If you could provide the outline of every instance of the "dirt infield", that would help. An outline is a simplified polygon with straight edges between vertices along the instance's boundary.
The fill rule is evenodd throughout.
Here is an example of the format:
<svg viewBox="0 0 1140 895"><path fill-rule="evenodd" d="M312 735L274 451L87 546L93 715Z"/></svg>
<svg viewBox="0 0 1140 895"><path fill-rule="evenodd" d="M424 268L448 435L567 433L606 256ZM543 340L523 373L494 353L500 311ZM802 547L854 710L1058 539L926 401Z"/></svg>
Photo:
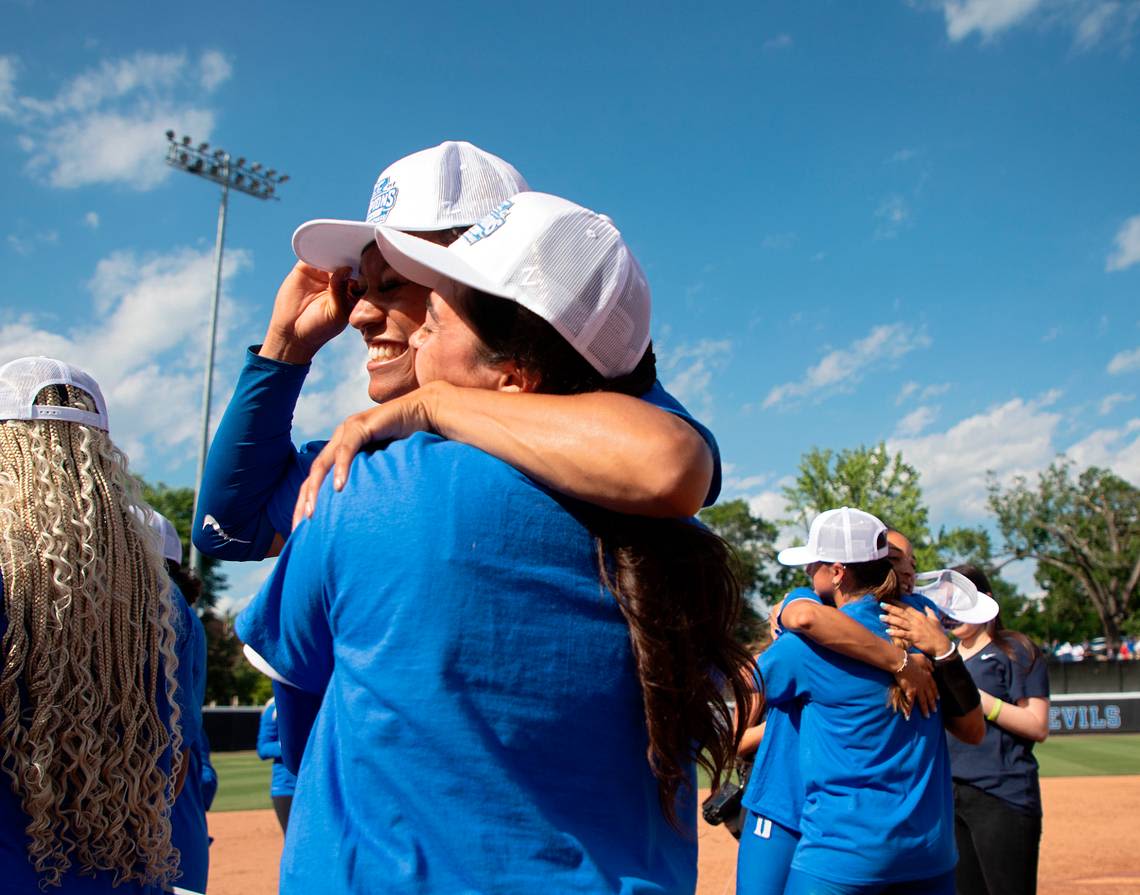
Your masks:
<svg viewBox="0 0 1140 895"><path fill-rule="evenodd" d="M1140 890L1140 776L1055 778L1042 781L1045 815L1039 883L1039 895L1133 895ZM273 811L248 811L210 814L210 834L216 838L211 850L210 895L274 895L277 885L277 865L282 839ZM702 825L700 831L700 866L699 895L725 895L733 890L737 843L722 829Z"/></svg>

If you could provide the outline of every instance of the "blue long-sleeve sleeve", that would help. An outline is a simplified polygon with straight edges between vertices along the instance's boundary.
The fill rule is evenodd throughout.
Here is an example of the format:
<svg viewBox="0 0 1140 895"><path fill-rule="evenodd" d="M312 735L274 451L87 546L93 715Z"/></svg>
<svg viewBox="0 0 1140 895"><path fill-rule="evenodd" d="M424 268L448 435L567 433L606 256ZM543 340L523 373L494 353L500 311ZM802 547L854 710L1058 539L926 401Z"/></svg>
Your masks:
<svg viewBox="0 0 1140 895"><path fill-rule="evenodd" d="M318 694L313 694L273 681L273 689L278 710L279 746L282 764L294 776L299 773L303 753L319 712L323 696Z"/></svg>
<svg viewBox="0 0 1140 895"><path fill-rule="evenodd" d="M282 509L287 505L291 515L292 503L318 449L319 443L298 452L291 439L292 415L310 365L288 364L261 357L251 347L232 396L208 451L192 535L195 546L205 555L224 560L260 560L266 556L276 533L289 534L289 520Z"/></svg>

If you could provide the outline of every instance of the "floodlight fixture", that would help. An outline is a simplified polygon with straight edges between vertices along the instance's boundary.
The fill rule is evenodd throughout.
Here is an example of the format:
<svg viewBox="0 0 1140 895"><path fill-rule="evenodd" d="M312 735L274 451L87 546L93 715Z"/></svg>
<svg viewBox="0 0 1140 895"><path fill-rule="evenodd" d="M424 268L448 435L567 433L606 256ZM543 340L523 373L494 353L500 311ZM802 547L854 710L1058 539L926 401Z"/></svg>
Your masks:
<svg viewBox="0 0 1140 895"><path fill-rule="evenodd" d="M200 446L195 484L195 500L200 492L205 460L209 441L209 425L217 322L228 197L231 189L262 199L277 199L272 179L276 173L275 168L259 175L262 167L257 161L247 168L245 157L238 157L234 163L225 150L218 148L208 155L209 144L201 141L195 149L189 136L183 136L180 143L175 142L175 131L169 130L165 133L169 143L165 159L169 165L220 185L222 189L216 237L214 283L209 326L209 338L205 374ZM200 575L202 566L202 556L192 545L190 557L190 567ZM277 179L277 183L284 182L288 178L283 175Z"/></svg>

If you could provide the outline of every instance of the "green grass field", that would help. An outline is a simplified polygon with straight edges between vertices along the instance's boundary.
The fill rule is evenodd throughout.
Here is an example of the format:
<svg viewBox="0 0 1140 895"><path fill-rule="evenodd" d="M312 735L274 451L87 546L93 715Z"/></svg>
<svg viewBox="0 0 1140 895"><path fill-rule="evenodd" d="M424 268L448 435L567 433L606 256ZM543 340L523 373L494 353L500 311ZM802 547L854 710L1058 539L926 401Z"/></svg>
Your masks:
<svg viewBox="0 0 1140 895"><path fill-rule="evenodd" d="M1140 775L1140 734L1117 734L1113 735L1082 735L1057 737L1037 746L1035 750L1044 777L1107 775ZM270 773L270 763L259 760L254 752L213 753L212 760L219 776L219 789L212 810L223 811L272 808L268 793Z"/></svg>

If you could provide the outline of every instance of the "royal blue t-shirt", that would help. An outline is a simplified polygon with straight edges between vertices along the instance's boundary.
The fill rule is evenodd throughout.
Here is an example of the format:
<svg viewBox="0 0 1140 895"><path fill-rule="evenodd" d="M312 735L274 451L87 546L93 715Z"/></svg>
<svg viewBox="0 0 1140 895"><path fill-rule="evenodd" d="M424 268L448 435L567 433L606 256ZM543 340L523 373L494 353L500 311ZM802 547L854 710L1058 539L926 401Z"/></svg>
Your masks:
<svg viewBox="0 0 1140 895"><path fill-rule="evenodd" d="M613 598L600 586L592 536L574 514L576 505L536 485L517 470L474 448L422 433L355 459L343 494L322 494L313 517L293 531L267 583L236 623L239 636L289 685L324 697L302 760L281 867L282 893L415 892L693 892L696 878L695 792L689 787L677 808L684 832L673 829L664 817L646 755L648 736L627 626Z"/></svg>
<svg viewBox="0 0 1140 895"><path fill-rule="evenodd" d="M171 818L173 843L180 851L179 868L182 875L174 881L177 887L195 892L205 892L208 877L209 847L206 813L208 806L204 783L209 774L204 767L209 763L208 749L203 751L205 737L202 719L202 706L205 698L206 676L206 635L201 621L172 581L171 596L175 609L176 647L179 663L177 675L180 690L184 695L178 700L183 708L180 722L183 742L189 764L182 789L174 803Z"/></svg>
<svg viewBox="0 0 1140 895"><path fill-rule="evenodd" d="M798 701L789 701L779 705L769 704L767 708L764 735L757 750L743 799L744 806L758 815L773 821L790 830L799 832L804 796L804 786L800 770L800 726L801 706ZM783 602L777 624L782 627L782 610L796 600L805 599L822 604L818 595L811 588L799 587L789 593Z"/></svg>
<svg viewBox="0 0 1140 895"><path fill-rule="evenodd" d="M297 450L291 440L292 415L310 365L295 365L261 357L251 347L229 403L211 443L204 472L192 535L196 547L206 555L226 560L259 560L265 557L277 533L291 532L293 512L300 487L326 441L310 441ZM721 489L721 465L718 445L710 430L692 417L658 382L641 398L688 421L708 444L715 466L704 506L714 504Z"/></svg>
<svg viewBox="0 0 1140 895"><path fill-rule="evenodd" d="M800 826L802 836L793 859L793 868L838 882L885 883L928 878L950 871L956 865L952 795L948 757L940 710L925 718L914 712L909 720L886 705L892 675L825 649L793 632L785 632L758 660L769 705L802 704L799 768L804 780L805 797ZM865 597L840 609L880 637L886 637L877 599Z"/></svg>
<svg viewBox="0 0 1140 895"><path fill-rule="evenodd" d="M6 773L0 771L0 881L0 889L5 892L20 893L37 893L42 876L36 873L27 851L26 829L30 820L12 789L10 779ZM47 890L63 895L161 895L163 889L134 883L124 883L114 886L115 874L103 871L91 876L79 876L77 865L73 862L72 869L62 877L61 885ZM172 595L176 632L185 629L181 607L189 608L180 595L176 593ZM169 721L169 704L165 698L165 677L159 675L160 696L158 706L164 724ZM183 715L191 711L190 702L182 688L182 674L178 674L179 691L176 695ZM170 753L168 749L161 762L164 773L170 772ZM0 639L7 629L7 619L0 608ZM3 580L0 576L0 596L3 592Z"/></svg>
<svg viewBox="0 0 1140 895"><path fill-rule="evenodd" d="M987 722L984 741L975 747L948 737L953 777L955 781L976 787L1006 802L1012 807L1027 814L1040 816L1042 812L1037 760L1033 754L1034 742L1010 732L992 722ZM1010 641L1015 653L1014 659L992 643L966 660L966 666L979 689L1012 704L1027 698L1048 698L1050 694L1047 668L1043 657L1035 661L1017 641Z"/></svg>
<svg viewBox="0 0 1140 895"><path fill-rule="evenodd" d="M257 753L260 759L272 761L270 796L293 796L295 791L296 778L282 762L282 748L279 736L276 704L272 703L265 708L260 717L257 741Z"/></svg>

